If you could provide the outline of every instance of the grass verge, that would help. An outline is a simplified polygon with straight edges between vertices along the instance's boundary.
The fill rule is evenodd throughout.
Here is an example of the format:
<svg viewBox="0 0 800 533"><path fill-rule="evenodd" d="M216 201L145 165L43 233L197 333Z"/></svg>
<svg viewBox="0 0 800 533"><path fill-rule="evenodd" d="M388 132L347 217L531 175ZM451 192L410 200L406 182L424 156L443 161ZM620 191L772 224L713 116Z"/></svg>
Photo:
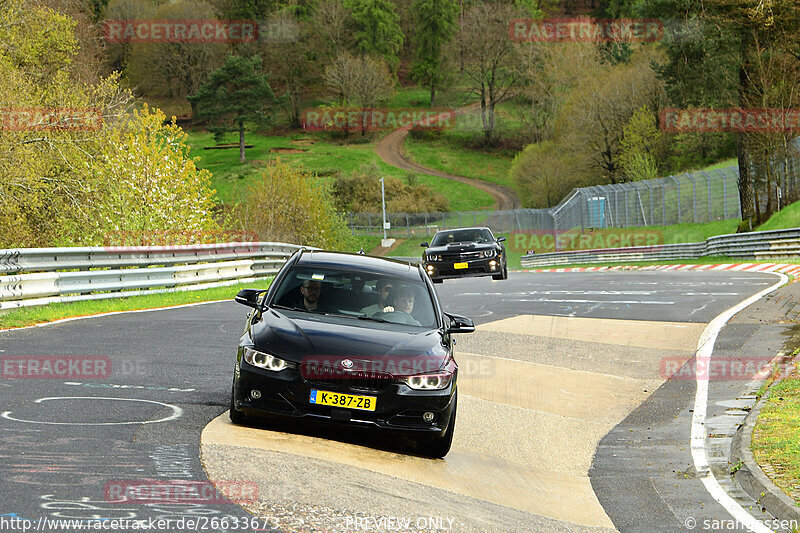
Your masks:
<svg viewBox="0 0 800 533"><path fill-rule="evenodd" d="M800 375L795 368L788 377L773 385L759 415L753 434L751 448L755 459L772 481L796 502L800 506Z"/></svg>
<svg viewBox="0 0 800 533"><path fill-rule="evenodd" d="M50 305L7 310L0 315L0 329L5 329L28 326L36 324L50 322L64 318L86 316L118 311L126 311L168 307L177 305L219 300L232 300L241 288L267 288L272 280L271 276L255 282L193 291L184 291L101 300L51 304Z"/></svg>
<svg viewBox="0 0 800 533"><path fill-rule="evenodd" d="M407 172L384 163L374 151L375 141L361 142L357 135L353 135L348 143L333 140L325 133L310 133L283 135L248 134L245 142L253 147L246 149L247 162L240 164L238 148L205 150L217 144L212 135L202 131L193 131L189 133L190 157L199 157L198 167L210 170L213 175L211 182L219 200L225 203L235 203L241 198L244 186L258 178L266 165L278 158L293 165L300 166L325 178L340 171L344 175L352 174L364 165L372 163L377 164L383 176L405 180ZM425 184L449 199L450 209L456 211L486 209L493 205L491 195L469 185L434 176L418 175L418 182ZM231 133L222 140L226 143L234 143L238 138ZM375 211L380 212L380 205L376 205Z"/></svg>

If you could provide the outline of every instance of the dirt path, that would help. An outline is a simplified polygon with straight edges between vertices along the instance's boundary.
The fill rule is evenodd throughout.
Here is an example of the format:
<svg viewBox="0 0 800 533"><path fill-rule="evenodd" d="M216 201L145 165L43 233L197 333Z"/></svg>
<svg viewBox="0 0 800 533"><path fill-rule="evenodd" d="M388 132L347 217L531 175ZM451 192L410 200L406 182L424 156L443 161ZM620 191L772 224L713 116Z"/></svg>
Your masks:
<svg viewBox="0 0 800 533"><path fill-rule="evenodd" d="M425 167L409 159L403 152L402 145L405 138L408 134L410 128L408 126L392 131L377 143L375 148L376 152L386 163L395 167L423 174L436 176L468 184L486 192L492 196L495 202L495 209L500 210L516 209L521 208L521 203L515 192L507 187L480 180L450 174L437 170ZM458 109L456 114L461 114L475 107L475 104Z"/></svg>

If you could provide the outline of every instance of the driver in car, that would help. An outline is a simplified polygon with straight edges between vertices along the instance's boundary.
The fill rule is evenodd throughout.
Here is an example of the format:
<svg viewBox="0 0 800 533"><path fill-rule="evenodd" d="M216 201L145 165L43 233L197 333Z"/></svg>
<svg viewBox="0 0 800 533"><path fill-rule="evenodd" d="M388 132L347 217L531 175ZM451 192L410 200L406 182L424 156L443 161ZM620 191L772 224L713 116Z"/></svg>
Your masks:
<svg viewBox="0 0 800 533"><path fill-rule="evenodd" d="M400 323L419 326L420 324L417 320L413 318L411 314L414 307L414 303L415 295L414 291L411 287L404 285L400 285L395 290L393 294L393 305L384 307L383 312L387 320Z"/></svg>

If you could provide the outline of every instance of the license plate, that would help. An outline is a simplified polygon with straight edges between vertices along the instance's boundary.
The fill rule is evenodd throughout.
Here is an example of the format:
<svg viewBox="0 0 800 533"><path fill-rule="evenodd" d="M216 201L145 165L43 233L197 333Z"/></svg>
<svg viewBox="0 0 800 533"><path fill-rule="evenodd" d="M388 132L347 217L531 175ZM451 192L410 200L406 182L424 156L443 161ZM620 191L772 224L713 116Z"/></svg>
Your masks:
<svg viewBox="0 0 800 533"><path fill-rule="evenodd" d="M347 408L359 410L374 411L376 407L377 397L352 395L312 389L310 393L310 403L313 404Z"/></svg>
<svg viewBox="0 0 800 533"><path fill-rule="evenodd" d="M460 263L454 263L454 269L464 269L468 268L468 263L466 262L462 262Z"/></svg>

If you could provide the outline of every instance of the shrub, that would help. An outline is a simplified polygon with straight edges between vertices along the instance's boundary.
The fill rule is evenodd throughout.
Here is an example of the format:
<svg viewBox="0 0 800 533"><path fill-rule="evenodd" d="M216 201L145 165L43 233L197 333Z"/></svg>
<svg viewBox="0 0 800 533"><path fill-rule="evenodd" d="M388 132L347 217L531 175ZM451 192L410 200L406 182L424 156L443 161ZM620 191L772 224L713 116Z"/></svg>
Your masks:
<svg viewBox="0 0 800 533"><path fill-rule="evenodd" d="M328 249L343 249L351 245L352 237L343 218L336 212L329 185L312 174L302 169L295 168L277 159L260 177L245 189L245 200L235 208L235 217L241 229L255 235L258 240L292 243Z"/></svg>

